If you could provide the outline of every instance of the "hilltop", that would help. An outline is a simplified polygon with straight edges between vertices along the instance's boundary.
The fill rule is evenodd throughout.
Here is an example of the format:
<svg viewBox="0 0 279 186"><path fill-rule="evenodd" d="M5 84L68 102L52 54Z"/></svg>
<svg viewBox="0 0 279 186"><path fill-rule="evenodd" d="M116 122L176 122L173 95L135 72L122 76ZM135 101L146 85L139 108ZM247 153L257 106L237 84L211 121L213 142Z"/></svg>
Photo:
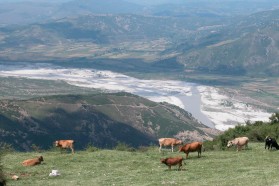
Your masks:
<svg viewBox="0 0 279 186"><path fill-rule="evenodd" d="M158 137L172 137L177 136L184 140L203 140L212 139L216 134L217 130L211 129L200 123L189 113L173 105L165 103L156 103L140 97L127 93L98 93L90 95L67 95L47 96L23 100L0 100L0 111L1 141L10 144L15 148L19 150L30 150L33 144L43 149L47 149L51 147L53 142L58 139L74 139L76 142L76 148L81 149L92 143L95 147L105 147L110 148L121 142L135 147L140 146L146 146L152 144L157 144Z"/></svg>

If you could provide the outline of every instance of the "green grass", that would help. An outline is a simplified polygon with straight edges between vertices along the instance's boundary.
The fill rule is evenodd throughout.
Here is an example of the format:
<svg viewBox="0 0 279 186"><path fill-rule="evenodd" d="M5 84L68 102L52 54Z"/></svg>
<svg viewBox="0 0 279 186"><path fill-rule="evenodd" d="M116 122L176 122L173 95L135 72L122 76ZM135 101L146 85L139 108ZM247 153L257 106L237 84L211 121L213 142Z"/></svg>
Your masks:
<svg viewBox="0 0 279 186"><path fill-rule="evenodd" d="M35 167L24 167L20 164L23 160L41 155L37 153L22 153L18 152L10 153L4 156L2 162L8 181L8 185L65 185L69 186L74 185L168 185L263 185L276 185L279 180L278 171L279 173L279 166L277 162L279 161L278 151L269 151L264 149L263 143L251 143L248 150L244 150L238 153L234 150L218 151L204 151L201 158L197 158L197 153L190 153L189 159L185 160L185 164L182 171L177 171L175 166L170 172L165 165L160 163L160 159L164 157L181 155L185 157L184 153L165 151L159 153L157 148L150 148L145 152L133 152L110 150L100 150L95 152L79 151L74 155L51 151L41 153L45 160L43 164ZM52 169L58 169L62 174L57 177L50 177L48 176ZM16 174L21 177L18 181L11 180L11 174Z"/></svg>

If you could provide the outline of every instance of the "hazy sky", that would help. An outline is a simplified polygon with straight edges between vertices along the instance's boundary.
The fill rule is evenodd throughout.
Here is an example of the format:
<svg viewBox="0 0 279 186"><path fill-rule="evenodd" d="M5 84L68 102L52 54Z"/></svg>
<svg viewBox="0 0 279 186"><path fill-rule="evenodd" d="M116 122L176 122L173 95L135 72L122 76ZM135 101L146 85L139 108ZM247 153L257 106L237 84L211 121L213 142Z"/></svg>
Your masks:
<svg viewBox="0 0 279 186"><path fill-rule="evenodd" d="M19 2L27 2L25 1L34 2L62 2L73 1L71 0L0 0L0 3L4 3Z"/></svg>

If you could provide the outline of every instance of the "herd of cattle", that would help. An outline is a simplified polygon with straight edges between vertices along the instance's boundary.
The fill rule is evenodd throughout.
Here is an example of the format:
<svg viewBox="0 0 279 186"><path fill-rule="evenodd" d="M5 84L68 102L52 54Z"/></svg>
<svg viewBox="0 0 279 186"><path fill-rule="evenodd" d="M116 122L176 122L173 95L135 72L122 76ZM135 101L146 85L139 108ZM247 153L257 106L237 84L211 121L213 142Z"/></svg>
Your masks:
<svg viewBox="0 0 279 186"><path fill-rule="evenodd" d="M191 152L198 152L198 157L201 157L202 148L203 144L200 142L192 142L179 147L179 152L184 152L186 155L186 159L188 158L188 154ZM247 137L239 137L232 140L228 141L227 146L228 148L234 146L236 146L237 151L239 151L245 146L247 149L248 147L249 138ZM161 163L166 164L169 168L170 171L171 167L171 166L178 165L178 170L181 170L183 160L185 159L180 156L176 157L170 157L161 159ZM162 146L171 146L173 153L173 147L177 145L181 145L183 144L181 140L179 140L172 138L160 138L159 141L159 152L161 152ZM272 149L273 147L279 150L279 146L274 138L269 137L268 135L265 139L265 148Z"/></svg>
<svg viewBox="0 0 279 186"><path fill-rule="evenodd" d="M183 141L173 138L160 138L159 141L159 152L161 152L163 146L164 147L170 146L173 153L173 150L174 146L180 145L179 148L179 152L184 152L186 155L186 159L187 159L190 152L198 152L198 158L201 157L201 154L203 146L202 142L196 142L188 143L183 145ZM248 147L249 138L247 137L239 137L232 140L228 141L227 146L228 148L232 146L236 146L238 152L244 146ZM181 170L182 164L184 158L180 156L176 157L169 157L161 159L161 163L166 164L171 170L171 166L179 165L178 166L178 170ZM71 149L71 150L74 155L74 140L57 140L59 141L55 141L55 146L60 148L61 149ZM279 151L279 146L274 138L267 136L265 139L265 150L266 148L270 149L275 148ZM43 159L42 155L38 157L33 159L29 159L22 162L23 167L24 166L32 166L40 164L43 160Z"/></svg>

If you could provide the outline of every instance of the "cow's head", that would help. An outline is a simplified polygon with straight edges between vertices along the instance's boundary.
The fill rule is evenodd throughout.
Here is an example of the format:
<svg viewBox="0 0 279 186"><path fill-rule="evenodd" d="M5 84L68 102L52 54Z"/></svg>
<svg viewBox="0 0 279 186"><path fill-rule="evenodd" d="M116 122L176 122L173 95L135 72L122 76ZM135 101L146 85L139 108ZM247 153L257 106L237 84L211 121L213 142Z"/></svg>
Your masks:
<svg viewBox="0 0 279 186"><path fill-rule="evenodd" d="M56 141L54 142L56 147L60 146L59 145L59 141Z"/></svg>
<svg viewBox="0 0 279 186"><path fill-rule="evenodd" d="M234 145L233 141L228 141L227 146L228 148Z"/></svg>
<svg viewBox="0 0 279 186"><path fill-rule="evenodd" d="M266 136L265 141L271 141L273 139L269 136Z"/></svg>
<svg viewBox="0 0 279 186"><path fill-rule="evenodd" d="M179 146L179 151L177 152L182 152L183 146Z"/></svg>
<svg viewBox="0 0 279 186"><path fill-rule="evenodd" d="M44 161L42 156L39 156L38 159L40 162L43 161Z"/></svg>
<svg viewBox="0 0 279 186"><path fill-rule="evenodd" d="M176 144L179 145L183 144L183 141L182 140L178 140L177 139Z"/></svg>
<svg viewBox="0 0 279 186"><path fill-rule="evenodd" d="M159 161L161 161L161 163L165 163L167 159L168 158L163 158Z"/></svg>

